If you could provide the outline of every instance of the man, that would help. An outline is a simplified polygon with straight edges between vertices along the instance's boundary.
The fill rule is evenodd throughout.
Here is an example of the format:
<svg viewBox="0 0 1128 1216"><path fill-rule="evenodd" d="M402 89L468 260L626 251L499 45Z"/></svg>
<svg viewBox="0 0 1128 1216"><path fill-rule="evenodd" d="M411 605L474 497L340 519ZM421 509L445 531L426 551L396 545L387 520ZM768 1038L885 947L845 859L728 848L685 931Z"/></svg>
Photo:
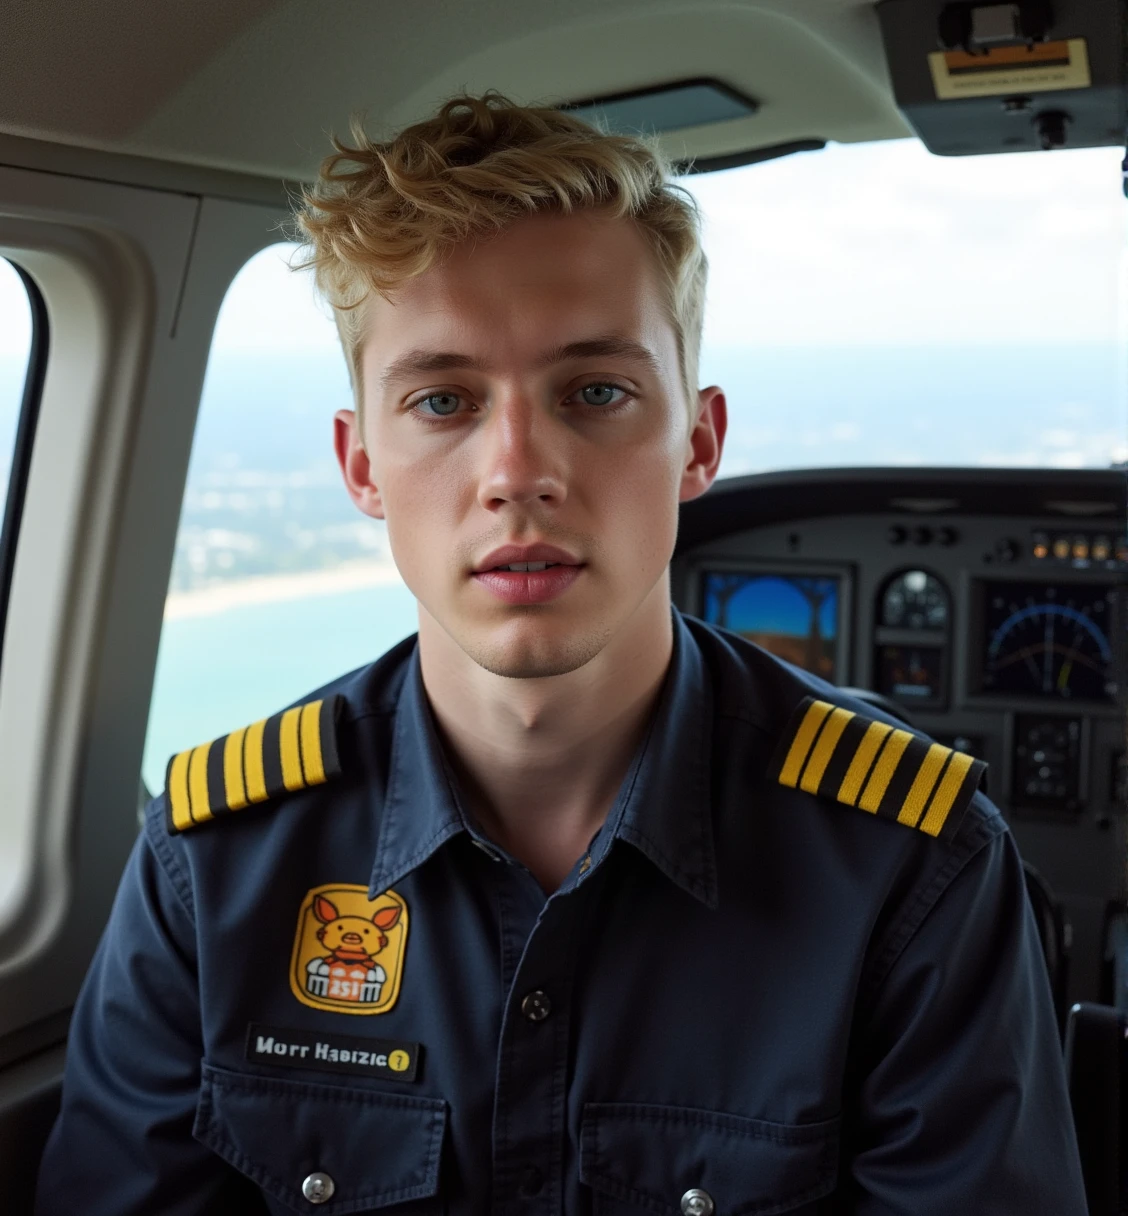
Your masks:
<svg viewBox="0 0 1128 1216"><path fill-rule="evenodd" d="M335 446L347 489L362 512L386 520L395 560L419 602L419 636L286 712L175 757L134 854L74 1017L61 1116L41 1171L39 1212L177 1216L227 1212L580 1213L1083 1213L1085 1209L1047 986L1016 852L998 813L976 790L983 766L895 727L751 645L672 613L667 578L680 502L704 493L717 473L726 425L722 391L695 389L705 276L695 210L647 145L493 97L459 99L388 143L338 147L299 217L322 288L336 310L358 407L336 415Z"/></svg>

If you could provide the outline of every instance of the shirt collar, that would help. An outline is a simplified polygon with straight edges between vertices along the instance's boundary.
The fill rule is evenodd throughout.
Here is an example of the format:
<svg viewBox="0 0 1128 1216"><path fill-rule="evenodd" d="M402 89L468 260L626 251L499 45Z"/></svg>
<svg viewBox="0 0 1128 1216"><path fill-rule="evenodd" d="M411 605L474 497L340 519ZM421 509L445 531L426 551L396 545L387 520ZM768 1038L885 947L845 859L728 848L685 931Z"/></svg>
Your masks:
<svg viewBox="0 0 1128 1216"><path fill-rule="evenodd" d="M621 790L607 825L614 837L630 842L673 882L713 910L718 906L717 882L709 756L712 738L712 697L702 653L679 613L674 611L674 650L659 702L644 743Z"/></svg>
<svg viewBox="0 0 1128 1216"><path fill-rule="evenodd" d="M718 905L709 758L712 734L712 700L701 652L679 613L674 612L674 642L671 662L645 740L633 760L606 823L593 843L591 871L604 859L612 841L619 838L639 850L673 882L712 909ZM443 753L426 696L417 646L412 654L396 708L388 782L377 849L370 880L372 899L418 866L453 836L466 831L479 838L460 808L451 771Z"/></svg>
<svg viewBox="0 0 1128 1216"><path fill-rule="evenodd" d="M370 880L369 898L374 898L419 865L449 839L468 828L454 792L452 776L439 741L422 680L418 644L413 650L395 710L388 782L377 848Z"/></svg>

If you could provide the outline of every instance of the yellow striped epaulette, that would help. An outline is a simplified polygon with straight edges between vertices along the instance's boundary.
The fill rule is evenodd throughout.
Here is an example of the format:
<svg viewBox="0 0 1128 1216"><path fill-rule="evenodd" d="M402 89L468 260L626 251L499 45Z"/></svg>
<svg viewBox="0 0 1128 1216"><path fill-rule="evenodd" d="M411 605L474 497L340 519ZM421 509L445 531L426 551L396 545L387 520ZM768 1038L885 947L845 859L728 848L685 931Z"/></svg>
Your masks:
<svg viewBox="0 0 1128 1216"><path fill-rule="evenodd" d="M832 799L945 839L953 835L987 768L984 761L811 696L799 704L779 744L772 768L772 776L782 785Z"/></svg>
<svg viewBox="0 0 1128 1216"><path fill-rule="evenodd" d="M336 695L285 711L173 756L167 765L166 784L169 832L178 833L217 817L290 792L325 783L340 773L337 739L337 721L344 698Z"/></svg>

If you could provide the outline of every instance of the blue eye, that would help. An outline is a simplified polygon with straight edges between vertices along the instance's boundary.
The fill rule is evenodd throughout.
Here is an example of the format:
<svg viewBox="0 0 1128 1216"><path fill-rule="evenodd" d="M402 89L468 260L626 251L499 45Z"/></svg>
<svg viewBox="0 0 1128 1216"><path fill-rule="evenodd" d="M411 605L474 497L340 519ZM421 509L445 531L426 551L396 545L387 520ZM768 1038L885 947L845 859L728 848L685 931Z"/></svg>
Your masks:
<svg viewBox="0 0 1128 1216"><path fill-rule="evenodd" d="M580 397L584 404L596 407L603 407L616 404L626 395L623 390L612 384L602 383L594 383L579 390Z"/></svg>
<svg viewBox="0 0 1128 1216"><path fill-rule="evenodd" d="M425 414L438 417L448 417L457 412L461 399L455 394L442 392L432 394L419 400L414 408Z"/></svg>

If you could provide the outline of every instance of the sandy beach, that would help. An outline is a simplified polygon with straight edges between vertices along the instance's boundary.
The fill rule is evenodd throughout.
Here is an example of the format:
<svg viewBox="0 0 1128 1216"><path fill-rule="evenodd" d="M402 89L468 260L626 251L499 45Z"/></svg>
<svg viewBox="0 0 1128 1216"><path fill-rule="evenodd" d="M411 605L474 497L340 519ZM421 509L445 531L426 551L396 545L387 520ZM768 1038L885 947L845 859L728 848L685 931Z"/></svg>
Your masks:
<svg viewBox="0 0 1128 1216"><path fill-rule="evenodd" d="M219 614L238 607L323 596L400 582L400 575L392 563L366 560L346 563L331 569L284 575L267 575L241 579L193 591L170 593L166 600L164 619L170 620Z"/></svg>

